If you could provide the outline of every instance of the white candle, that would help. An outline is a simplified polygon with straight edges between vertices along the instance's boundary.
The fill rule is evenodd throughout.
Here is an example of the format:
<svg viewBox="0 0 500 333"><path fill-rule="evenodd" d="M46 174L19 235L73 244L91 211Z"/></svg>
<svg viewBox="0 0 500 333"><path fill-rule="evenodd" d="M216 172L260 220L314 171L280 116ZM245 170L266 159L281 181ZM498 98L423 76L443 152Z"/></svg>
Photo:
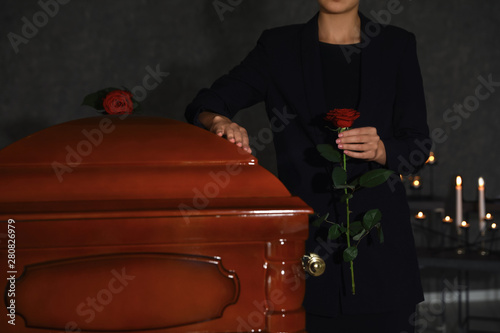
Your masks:
<svg viewBox="0 0 500 333"><path fill-rule="evenodd" d="M481 176L478 180L478 211L479 225L479 229L481 233L481 235L485 236L486 227L486 223L485 218L486 214L485 209L485 186L484 188L485 183L484 180Z"/></svg>
<svg viewBox="0 0 500 333"><path fill-rule="evenodd" d="M460 236L462 232L460 227L463 220L462 196L462 179L460 176L456 176L456 212L455 219L457 228L457 232Z"/></svg>

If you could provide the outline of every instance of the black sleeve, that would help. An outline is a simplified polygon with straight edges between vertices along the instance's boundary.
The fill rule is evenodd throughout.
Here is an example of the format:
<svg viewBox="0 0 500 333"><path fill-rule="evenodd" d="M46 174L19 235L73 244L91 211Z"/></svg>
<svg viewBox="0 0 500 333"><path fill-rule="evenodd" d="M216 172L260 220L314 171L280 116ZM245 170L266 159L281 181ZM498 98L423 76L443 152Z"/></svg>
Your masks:
<svg viewBox="0 0 500 333"><path fill-rule="evenodd" d="M229 118L231 118L240 110L251 106L264 100L266 95L269 79L268 80L269 73L267 69L266 52L265 42L266 36L266 32L264 32L259 39L256 46L239 65L234 68L227 74L217 79L209 89L202 89L191 103L187 107L185 114L187 121L198 126L202 127L198 120L198 116L201 111L205 110L221 114Z"/></svg>
<svg viewBox="0 0 500 333"><path fill-rule="evenodd" d="M388 168L400 174L406 175L414 173L422 167L427 159L432 145L429 135L422 78L417 57L415 36L411 34L407 42L400 65L398 73L396 92L396 98L394 104L394 114L393 123L394 129L394 138L383 139L386 151L387 163Z"/></svg>

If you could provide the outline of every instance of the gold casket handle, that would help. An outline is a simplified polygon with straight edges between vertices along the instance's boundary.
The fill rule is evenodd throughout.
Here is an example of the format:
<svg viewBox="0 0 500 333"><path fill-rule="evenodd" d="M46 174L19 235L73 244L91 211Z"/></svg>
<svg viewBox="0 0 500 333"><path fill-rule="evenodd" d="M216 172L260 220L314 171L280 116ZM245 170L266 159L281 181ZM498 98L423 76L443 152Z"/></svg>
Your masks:
<svg viewBox="0 0 500 333"><path fill-rule="evenodd" d="M323 259L318 255L314 253L310 253L305 255L302 257L302 264L303 268L306 272L312 276L319 276L323 274L326 268L326 265Z"/></svg>

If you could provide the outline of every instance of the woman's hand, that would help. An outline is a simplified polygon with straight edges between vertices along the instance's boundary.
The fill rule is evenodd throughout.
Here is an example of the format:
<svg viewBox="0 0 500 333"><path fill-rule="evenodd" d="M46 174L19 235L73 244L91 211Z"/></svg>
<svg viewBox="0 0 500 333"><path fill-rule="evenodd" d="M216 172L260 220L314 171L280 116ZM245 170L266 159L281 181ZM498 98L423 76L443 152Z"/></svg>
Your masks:
<svg viewBox="0 0 500 333"><path fill-rule="evenodd" d="M339 133L338 139L336 141L339 149L343 149L346 155L354 158L363 159L369 161L374 161L382 165L386 165L386 153L384 144L378 135L375 127L363 127L349 130Z"/></svg>
<svg viewBox="0 0 500 333"><path fill-rule="evenodd" d="M219 136L224 137L229 141L244 149L246 151L250 153L252 152L249 144L249 140L248 135L246 129L233 122L228 118L224 116L211 112L207 111L202 111L199 116L199 120L209 131L218 135Z"/></svg>

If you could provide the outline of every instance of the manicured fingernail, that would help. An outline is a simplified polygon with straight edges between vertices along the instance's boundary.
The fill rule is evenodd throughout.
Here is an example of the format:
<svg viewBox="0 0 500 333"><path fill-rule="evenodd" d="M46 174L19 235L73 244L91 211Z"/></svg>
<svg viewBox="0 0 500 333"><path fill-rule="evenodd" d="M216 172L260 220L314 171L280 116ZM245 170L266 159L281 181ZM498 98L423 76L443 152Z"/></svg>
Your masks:
<svg viewBox="0 0 500 333"><path fill-rule="evenodd" d="M343 133L339 133L338 136L339 137L343 137Z"/></svg>
<svg viewBox="0 0 500 333"><path fill-rule="evenodd" d="M343 147L342 143L341 145L340 143L338 146L339 149L342 149Z"/></svg>
<svg viewBox="0 0 500 333"><path fill-rule="evenodd" d="M340 143L340 139L337 139L336 142L338 145Z"/></svg>

